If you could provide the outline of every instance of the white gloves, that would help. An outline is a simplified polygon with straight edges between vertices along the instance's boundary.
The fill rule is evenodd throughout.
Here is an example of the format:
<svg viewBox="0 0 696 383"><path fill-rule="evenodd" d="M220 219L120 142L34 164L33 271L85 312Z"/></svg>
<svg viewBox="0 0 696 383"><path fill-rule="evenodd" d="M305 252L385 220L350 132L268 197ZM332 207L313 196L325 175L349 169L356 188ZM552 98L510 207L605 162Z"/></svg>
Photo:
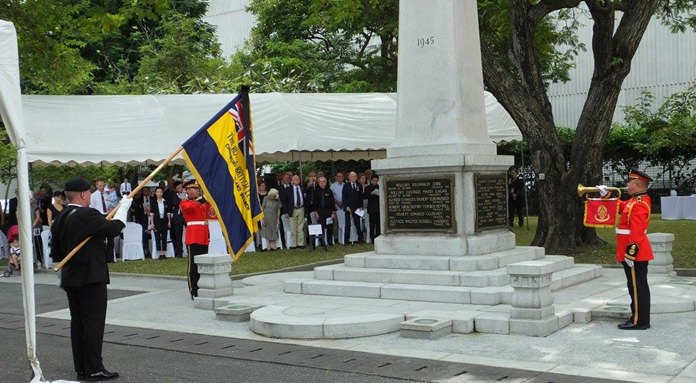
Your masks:
<svg viewBox="0 0 696 383"><path fill-rule="evenodd" d="M609 194L609 192L606 185L595 186L599 189L599 193L602 198Z"/></svg>
<svg viewBox="0 0 696 383"><path fill-rule="evenodd" d="M124 196L121 201L114 215L112 220L118 220L126 224L128 215L128 212L133 200L134 199Z"/></svg>
<svg viewBox="0 0 696 383"><path fill-rule="evenodd" d="M626 258L624 260L629 267L632 268L634 267L634 261L630 260Z"/></svg>

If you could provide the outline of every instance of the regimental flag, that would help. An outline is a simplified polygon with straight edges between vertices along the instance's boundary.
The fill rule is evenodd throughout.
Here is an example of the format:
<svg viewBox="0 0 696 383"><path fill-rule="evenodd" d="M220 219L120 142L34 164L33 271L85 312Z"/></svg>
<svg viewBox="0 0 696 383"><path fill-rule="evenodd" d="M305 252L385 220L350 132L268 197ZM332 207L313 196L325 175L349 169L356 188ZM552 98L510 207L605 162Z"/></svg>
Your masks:
<svg viewBox="0 0 696 383"><path fill-rule="evenodd" d="M228 250L235 260L242 254L253 240L253 233L257 231L258 223L263 217L257 191L255 154L253 147L253 130L249 104L248 87L243 87L241 92L198 131L183 144L183 157L204 191L218 218L227 244Z"/></svg>
<svg viewBox="0 0 696 383"><path fill-rule="evenodd" d="M614 227L618 213L619 198L608 199L594 198L589 198L585 201L584 226L599 228L607 228Z"/></svg>

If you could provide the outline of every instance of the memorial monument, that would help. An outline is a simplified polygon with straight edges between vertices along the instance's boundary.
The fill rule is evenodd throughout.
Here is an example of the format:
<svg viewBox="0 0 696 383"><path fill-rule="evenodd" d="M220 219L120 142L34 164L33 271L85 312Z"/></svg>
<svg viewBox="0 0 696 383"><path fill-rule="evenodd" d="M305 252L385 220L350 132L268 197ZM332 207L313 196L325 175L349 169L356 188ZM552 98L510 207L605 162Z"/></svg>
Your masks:
<svg viewBox="0 0 696 383"><path fill-rule="evenodd" d="M251 329L258 334L274 337L319 338L366 336L401 330L416 338L419 331L429 334L423 338L433 339L450 331L512 333L540 336L547 335L572 322L573 312L555 313L552 291L593 279L601 275L602 268L594 265L574 265L572 257L546 256L543 247L516 247L514 234L507 229L507 170L514 158L496 155L496 146L488 136L485 121L484 94L476 0L404 0L399 3L399 49L396 135L386 159L373 161L372 166L380 176L380 203L383 234L375 239L374 252L346 255L344 264L316 267L312 279L285 280L284 292L295 294L422 301L422 308L433 302L458 304L452 313L439 313L434 319L422 318L428 309L413 310L413 305L401 312L394 308L378 312L366 312L365 307L346 309L343 300L335 310L317 309L303 302L293 307L290 296L280 305L268 306L251 313ZM481 305L501 306L498 311L479 312Z"/></svg>
<svg viewBox="0 0 696 383"><path fill-rule="evenodd" d="M496 156L496 146L488 136L485 120L484 90L480 49L476 0L459 1L445 0L433 1L411 0L400 3L399 56L397 94L397 124L394 144L387 149L387 159L373 161L372 166L380 175L382 229L385 234L375 239L375 252L379 254L461 256L469 254L482 254L514 248L514 235L507 230L507 168L514 163L512 156Z"/></svg>

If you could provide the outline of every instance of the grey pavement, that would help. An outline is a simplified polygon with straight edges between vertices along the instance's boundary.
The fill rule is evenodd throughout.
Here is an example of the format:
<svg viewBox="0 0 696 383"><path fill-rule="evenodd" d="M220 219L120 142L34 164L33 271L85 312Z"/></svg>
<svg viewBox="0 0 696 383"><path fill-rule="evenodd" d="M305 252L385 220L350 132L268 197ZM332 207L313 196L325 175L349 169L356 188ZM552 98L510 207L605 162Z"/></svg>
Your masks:
<svg viewBox="0 0 696 383"><path fill-rule="evenodd" d="M236 323L216 320L213 311L194 308L187 293L185 280L112 275L111 293L107 319L107 325L151 331L162 331L286 345L306 346L324 349L445 362L471 366L485 366L503 371L528 372L527 376L519 375L506 376L502 381L554 381L558 382L584 381L593 382L605 379L640 382L696 382L696 349L693 345L696 316L694 312L667 314L653 314L652 327L649 331L619 331L615 322L594 321L584 324L574 323L547 337L533 337L474 333L470 334L452 334L437 340L423 340L403 338L398 333L349 339L315 340L272 339L257 335L249 330L249 322ZM263 304L277 304L278 300L290 300L299 298L282 292L282 281L292 278L309 278L312 272L297 272L276 274L235 282L235 296L241 301ZM411 305L427 310L455 309L457 305L420 302L315 296L306 297L318 307L401 305ZM39 321L64 320L70 318L67 310L51 306L51 311L39 312ZM457 382L490 381L467 374L453 375L447 378L435 377L435 381ZM617 290L623 288L623 276L621 270L606 270L604 278L616 281ZM39 273L36 277L37 284L55 286L57 281L55 274ZM1 283L19 283L20 278L6 278ZM565 298L561 296L556 300L562 306Z"/></svg>

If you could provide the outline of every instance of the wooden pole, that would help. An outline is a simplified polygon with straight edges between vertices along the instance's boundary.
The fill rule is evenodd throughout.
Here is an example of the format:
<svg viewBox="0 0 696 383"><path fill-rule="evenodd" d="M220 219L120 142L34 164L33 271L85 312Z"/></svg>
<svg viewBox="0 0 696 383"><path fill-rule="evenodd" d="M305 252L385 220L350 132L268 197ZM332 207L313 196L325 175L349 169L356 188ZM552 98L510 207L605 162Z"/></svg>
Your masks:
<svg viewBox="0 0 696 383"><path fill-rule="evenodd" d="M128 198L134 198L140 190L142 190L148 182L150 182L153 177L173 160L183 149L183 147L179 147L171 154L154 170L128 195ZM63 268L66 263L93 237L89 236L81 242L57 265L52 269L56 272ZM111 211L106 217L107 220L111 220L115 214L117 208Z"/></svg>

